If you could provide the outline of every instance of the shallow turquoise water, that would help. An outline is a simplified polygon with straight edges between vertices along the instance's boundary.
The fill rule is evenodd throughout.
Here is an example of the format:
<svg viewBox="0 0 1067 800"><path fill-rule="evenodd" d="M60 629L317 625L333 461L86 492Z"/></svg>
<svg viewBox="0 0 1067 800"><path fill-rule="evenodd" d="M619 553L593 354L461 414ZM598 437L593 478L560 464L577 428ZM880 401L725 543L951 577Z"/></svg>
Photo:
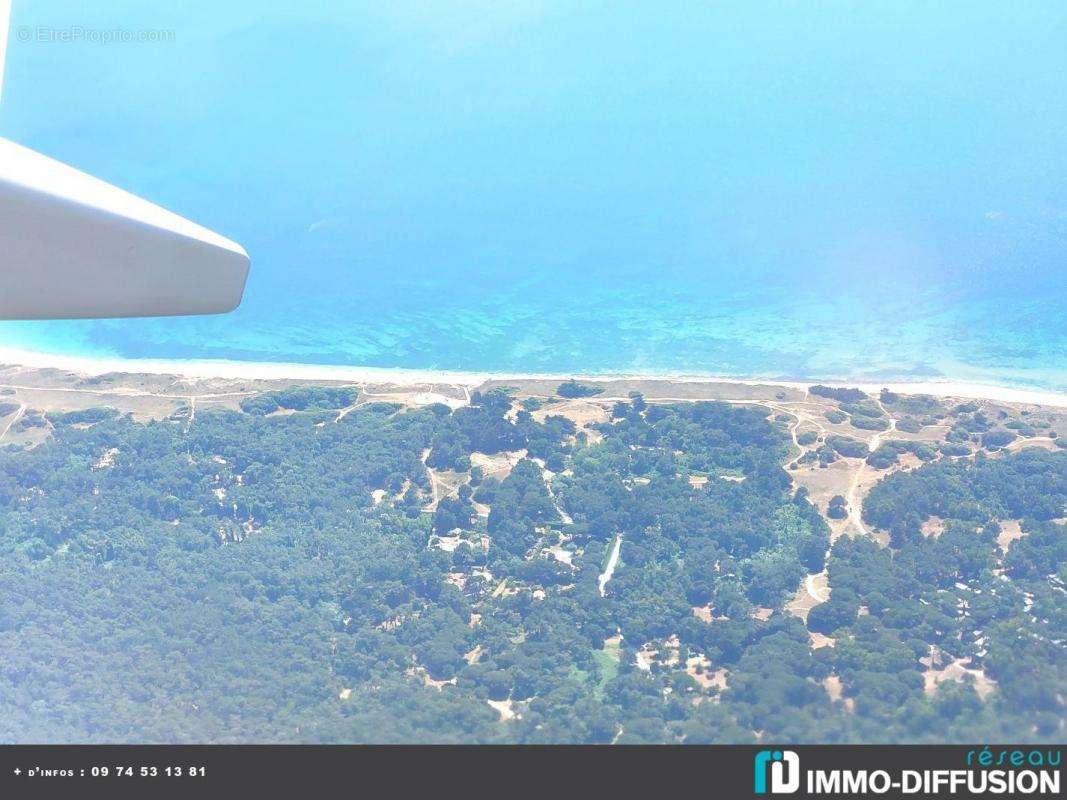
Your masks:
<svg viewBox="0 0 1067 800"><path fill-rule="evenodd" d="M0 345L75 354L155 358L215 358L511 372L671 372L815 378L954 378L1067 389L1067 47L1067 7L1055 1L1008 9L993 3L784 4L688 5L526 2L356 3L341 11L313 3L189 2L176 9L123 1L89 13L74 2L15 3L0 132L165 205L245 244L255 263L245 302L235 315L198 319L0 324ZM173 30L171 42L121 43L41 41L40 30Z"/></svg>

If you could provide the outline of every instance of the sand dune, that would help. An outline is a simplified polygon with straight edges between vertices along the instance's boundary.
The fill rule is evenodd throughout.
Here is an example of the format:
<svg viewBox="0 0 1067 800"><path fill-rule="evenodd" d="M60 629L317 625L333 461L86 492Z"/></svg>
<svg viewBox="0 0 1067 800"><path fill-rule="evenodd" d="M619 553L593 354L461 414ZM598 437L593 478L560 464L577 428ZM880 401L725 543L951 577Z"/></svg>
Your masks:
<svg viewBox="0 0 1067 800"><path fill-rule="evenodd" d="M891 381L879 383L808 380L804 381L754 377L738 378L704 375L662 374L592 374L588 375L529 373L502 373L378 368L354 366L212 360L190 360L95 358L50 354L0 347L0 363L37 368L53 368L90 375L113 373L131 373L178 376L192 378L223 378L253 380L301 380L359 382L405 386L440 384L475 387L489 380L562 380L573 377L582 377L591 380L669 381L679 383L709 383L771 386L803 390L815 383L837 386L852 386L875 393L884 388L907 394L924 394L965 399L981 399L1067 408L1067 393L1026 388L954 381Z"/></svg>

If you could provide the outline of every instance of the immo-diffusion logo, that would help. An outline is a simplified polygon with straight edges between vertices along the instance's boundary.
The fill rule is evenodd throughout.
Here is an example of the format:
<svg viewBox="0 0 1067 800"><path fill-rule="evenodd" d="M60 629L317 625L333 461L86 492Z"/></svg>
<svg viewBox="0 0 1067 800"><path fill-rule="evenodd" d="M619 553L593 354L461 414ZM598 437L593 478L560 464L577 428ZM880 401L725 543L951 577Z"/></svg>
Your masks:
<svg viewBox="0 0 1067 800"><path fill-rule="evenodd" d="M823 769L808 767L802 777L799 754L791 750L766 749L756 753L754 759L753 787L756 795L797 793L803 783L806 796L830 795L856 798L891 794L929 796L1021 795L1044 794L1060 796L1060 748L1039 749L1005 748L997 752L987 746L980 751L972 750L966 754L965 768L953 761L961 756L960 748L946 749L947 764L940 768L906 768L885 762L897 760L905 763L915 755L905 748L889 750L879 769L851 768Z"/></svg>
<svg viewBox="0 0 1067 800"><path fill-rule="evenodd" d="M770 775L770 793L777 794L795 793L800 787L800 765L798 753L790 750L761 750L754 757L754 793L765 795L768 791L768 772Z"/></svg>

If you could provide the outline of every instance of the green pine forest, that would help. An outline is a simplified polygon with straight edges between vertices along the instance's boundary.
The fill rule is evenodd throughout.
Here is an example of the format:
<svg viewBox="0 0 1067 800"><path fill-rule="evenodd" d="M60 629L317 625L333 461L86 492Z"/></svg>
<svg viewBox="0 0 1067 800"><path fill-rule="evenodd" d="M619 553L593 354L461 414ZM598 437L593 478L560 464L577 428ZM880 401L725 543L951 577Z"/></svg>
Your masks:
<svg viewBox="0 0 1067 800"><path fill-rule="evenodd" d="M413 408L368 401L341 416L359 390L298 388L248 398L241 409L143 423L107 408L48 415L52 433L38 444L0 447L0 742L206 742L595 743L1063 741L1067 695L1067 449L1002 450L966 408L941 449L887 443L867 460L879 470L914 451L922 465L885 474L863 503L863 522L889 539L841 535L831 547L829 523L789 477L793 450L786 422L766 407L715 402L651 403L636 394L590 437L563 415L534 420L535 400L523 404L502 390L474 393L470 406ZM785 609L806 578L827 568L832 594L803 618ZM885 427L869 399L835 397L863 431ZM924 672L960 662L979 674L924 690ZM504 477L488 475L473 456L524 452ZM824 466L856 448L836 440L809 454ZM1005 552L996 542L1002 520L1018 520L1023 535ZM430 469L458 480L458 490L438 500ZM924 535L923 525L935 517L944 528L938 537ZM593 394L565 385L571 398Z"/></svg>

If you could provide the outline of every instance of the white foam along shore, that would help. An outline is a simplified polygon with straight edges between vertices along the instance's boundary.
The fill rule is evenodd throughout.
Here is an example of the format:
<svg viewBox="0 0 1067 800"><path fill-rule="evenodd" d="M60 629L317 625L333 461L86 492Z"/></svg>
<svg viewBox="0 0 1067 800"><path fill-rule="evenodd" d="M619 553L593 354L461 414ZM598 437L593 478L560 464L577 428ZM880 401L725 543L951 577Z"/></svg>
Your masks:
<svg viewBox="0 0 1067 800"><path fill-rule="evenodd" d="M0 364L40 369L56 369L91 376L112 373L171 375L186 378L219 378L245 380L331 381L408 386L440 384L475 387L489 380L561 380L582 378L593 381L615 380L770 386L804 390L817 383L832 386L849 386L876 393L883 388L906 394L926 394L964 399L979 399L1067 408L1067 393L1043 390L947 380L870 382L866 381L807 381L678 374L596 374L502 373L322 365L311 364L209 360L132 359L71 356L0 347Z"/></svg>

